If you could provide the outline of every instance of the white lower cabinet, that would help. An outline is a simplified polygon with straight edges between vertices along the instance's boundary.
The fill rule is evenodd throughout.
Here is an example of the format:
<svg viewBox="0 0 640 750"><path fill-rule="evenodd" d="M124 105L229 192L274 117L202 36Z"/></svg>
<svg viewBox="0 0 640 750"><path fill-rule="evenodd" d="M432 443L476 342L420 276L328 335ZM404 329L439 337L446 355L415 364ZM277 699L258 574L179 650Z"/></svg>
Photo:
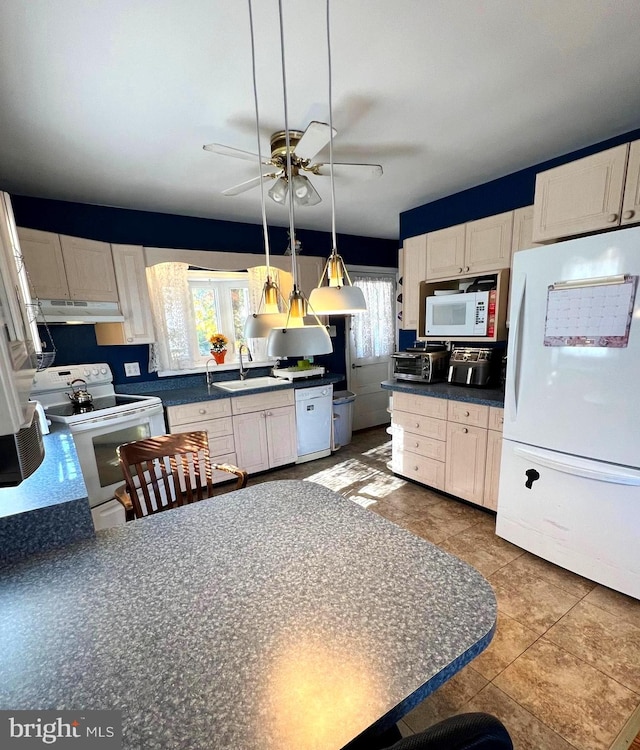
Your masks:
<svg viewBox="0 0 640 750"><path fill-rule="evenodd" d="M394 472L479 505L495 510L497 506L497 491L499 476L502 417L502 408L398 392L394 392L392 416L392 467Z"/></svg>
<svg viewBox="0 0 640 750"><path fill-rule="evenodd" d="M167 419L170 432L175 433L198 431L206 431L208 436L210 452L212 463L229 463L237 465L231 405L229 398L213 400L167 407ZM213 471L213 483L228 481L233 478L228 472Z"/></svg>
<svg viewBox="0 0 640 750"><path fill-rule="evenodd" d="M284 391L267 392L253 395L233 397L231 401L233 416L233 428L238 465L250 474L293 463L297 460L297 448L294 394L293 390L288 389Z"/></svg>

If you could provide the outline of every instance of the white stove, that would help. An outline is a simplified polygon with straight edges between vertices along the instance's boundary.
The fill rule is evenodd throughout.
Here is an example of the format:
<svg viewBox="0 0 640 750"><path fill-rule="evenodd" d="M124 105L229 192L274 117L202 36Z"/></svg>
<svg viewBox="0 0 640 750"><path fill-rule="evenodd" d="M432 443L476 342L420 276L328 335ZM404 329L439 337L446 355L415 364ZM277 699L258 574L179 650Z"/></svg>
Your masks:
<svg viewBox="0 0 640 750"><path fill-rule="evenodd" d="M67 426L73 438L97 529L124 523L124 514L119 503L113 499L115 489L124 483L115 448L122 444L166 433L163 407L160 398L153 396L119 394L115 391L111 369L107 363L53 367L36 373L31 397L42 404L47 419ZM92 399L90 403L74 404L69 395L73 393L72 381L82 381L81 389L88 391Z"/></svg>

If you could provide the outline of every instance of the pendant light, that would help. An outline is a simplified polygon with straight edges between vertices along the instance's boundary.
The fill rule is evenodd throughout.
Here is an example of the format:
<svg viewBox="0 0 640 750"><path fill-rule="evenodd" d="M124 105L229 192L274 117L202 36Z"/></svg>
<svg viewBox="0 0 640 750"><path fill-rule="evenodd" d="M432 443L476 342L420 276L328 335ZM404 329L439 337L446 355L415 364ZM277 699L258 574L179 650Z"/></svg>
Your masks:
<svg viewBox="0 0 640 750"><path fill-rule="evenodd" d="M307 301L298 285L296 245L294 222L294 199L288 201L289 211L289 235L293 281L293 288L289 300L289 311L284 328L273 328L269 334L267 350L268 357L283 357L306 356L331 353L333 349L326 327L322 325L316 314L310 309L316 320L317 325L304 325L304 318L307 311ZM286 79L282 0L278 0L283 90L287 177L289 185L293 185L293 176L288 119L288 109Z"/></svg>
<svg viewBox="0 0 640 750"><path fill-rule="evenodd" d="M255 51L255 43L251 0L248 0L251 42L253 86L258 154L258 163L261 176L260 183L261 206L266 267L266 277L258 307L257 312L249 315L245 323L244 332L245 338L263 338L268 336L273 327L286 325L287 317L287 312L280 312L280 306L287 308L278 286L271 276L270 253L264 189L264 179L261 168L262 160L260 141L260 126L256 76Z"/></svg>
<svg viewBox="0 0 640 750"><path fill-rule="evenodd" d="M329 123L330 127L329 152L331 196L332 240L332 250L321 275L317 288L312 290L309 301L315 311L320 314L346 315L366 311L366 304L363 292L359 287L353 286L342 257L337 253L337 241L335 211L335 194L333 148L332 89L332 76L330 30L330 0L326 0L326 18L328 58L329 100ZM327 286L322 284L326 276Z"/></svg>

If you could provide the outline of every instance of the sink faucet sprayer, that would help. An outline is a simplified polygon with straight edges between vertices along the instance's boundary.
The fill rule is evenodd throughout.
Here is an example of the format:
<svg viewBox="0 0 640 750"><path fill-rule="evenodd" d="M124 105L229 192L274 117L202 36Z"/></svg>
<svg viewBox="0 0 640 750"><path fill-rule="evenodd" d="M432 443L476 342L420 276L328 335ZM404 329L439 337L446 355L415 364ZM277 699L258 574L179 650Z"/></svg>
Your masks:
<svg viewBox="0 0 640 750"><path fill-rule="evenodd" d="M248 358L248 362L252 362L253 358L249 347L243 343L239 346L238 350L240 366L239 373L241 380L244 380L247 376L249 369L244 369L243 363L242 352L243 348L246 349L247 356Z"/></svg>

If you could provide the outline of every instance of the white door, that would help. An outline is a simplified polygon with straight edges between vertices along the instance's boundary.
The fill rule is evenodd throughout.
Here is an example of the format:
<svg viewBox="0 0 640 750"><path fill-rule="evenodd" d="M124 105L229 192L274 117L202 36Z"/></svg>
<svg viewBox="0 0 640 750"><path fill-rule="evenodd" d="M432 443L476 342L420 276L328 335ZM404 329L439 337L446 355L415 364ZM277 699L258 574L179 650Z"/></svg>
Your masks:
<svg viewBox="0 0 640 750"><path fill-rule="evenodd" d="M353 413L353 429L356 430L390 422L390 416L388 411L389 395L379 384L391 377L391 357L395 344L395 304L396 272L389 269L354 271L350 270L352 283L362 289L367 305L367 311L347 318L347 381L349 390L356 395Z"/></svg>

